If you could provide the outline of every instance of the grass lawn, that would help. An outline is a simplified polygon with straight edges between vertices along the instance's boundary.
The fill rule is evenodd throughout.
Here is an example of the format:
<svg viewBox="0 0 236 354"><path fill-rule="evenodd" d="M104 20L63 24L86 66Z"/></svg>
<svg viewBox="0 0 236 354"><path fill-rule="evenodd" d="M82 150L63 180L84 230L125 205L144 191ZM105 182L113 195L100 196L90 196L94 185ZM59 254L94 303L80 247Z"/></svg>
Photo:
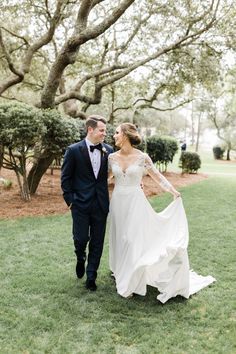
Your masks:
<svg viewBox="0 0 236 354"><path fill-rule="evenodd" d="M212 175L213 174L221 175L230 174L235 174L235 178L236 176L236 162L232 157L232 161L220 160L214 160L212 151L206 150L201 150L197 153L200 155L201 161L201 167L198 172ZM179 151L175 156L173 162L173 163L168 165L168 171L174 171L179 173L182 170L178 167L180 155ZM191 148L187 150L191 152Z"/></svg>
<svg viewBox="0 0 236 354"><path fill-rule="evenodd" d="M89 293L84 288L84 281L78 281L74 273L75 259L70 235L71 225L70 215L48 217L26 218L0 222L0 270L1 274L0 295L0 354L29 353L132 353L185 354L208 353L231 354L236 353L235 337L236 303L235 299L236 289L235 275L236 265L235 249L236 211L236 178L228 176L219 178L213 177L182 189L183 198L189 222L190 234L189 254L191 267L202 275L212 274L218 281L187 300L180 297L172 299L163 305L156 300L156 290L150 287L145 297L136 296L130 299L124 299L117 295L113 281L109 276L108 265L108 246L107 239L98 278L98 289L96 293ZM160 211L170 200L169 194L156 198L151 198L151 204Z"/></svg>

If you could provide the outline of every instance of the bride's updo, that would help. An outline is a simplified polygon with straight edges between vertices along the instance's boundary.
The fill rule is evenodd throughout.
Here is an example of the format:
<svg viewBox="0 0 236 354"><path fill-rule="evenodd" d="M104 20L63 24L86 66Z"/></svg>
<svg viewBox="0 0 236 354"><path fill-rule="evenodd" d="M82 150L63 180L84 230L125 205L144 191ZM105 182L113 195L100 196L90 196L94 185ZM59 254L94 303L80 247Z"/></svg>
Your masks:
<svg viewBox="0 0 236 354"><path fill-rule="evenodd" d="M120 126L122 132L129 140L131 145L138 145L141 143L142 139L135 125L131 123L122 123Z"/></svg>

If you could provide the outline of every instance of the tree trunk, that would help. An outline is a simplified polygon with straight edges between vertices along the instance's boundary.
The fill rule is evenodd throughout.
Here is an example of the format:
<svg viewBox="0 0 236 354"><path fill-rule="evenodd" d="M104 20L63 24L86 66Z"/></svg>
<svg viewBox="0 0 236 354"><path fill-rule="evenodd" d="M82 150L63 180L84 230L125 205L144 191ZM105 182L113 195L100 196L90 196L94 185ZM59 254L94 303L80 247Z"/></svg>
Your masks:
<svg viewBox="0 0 236 354"><path fill-rule="evenodd" d="M194 111L193 102L192 100L192 104L191 117L191 145L193 146L195 141L194 137L195 133L194 124Z"/></svg>
<svg viewBox="0 0 236 354"><path fill-rule="evenodd" d="M226 160L229 161L230 161L230 149L228 147L227 152L227 156Z"/></svg>
<svg viewBox="0 0 236 354"><path fill-rule="evenodd" d="M2 146L0 143L0 171L1 173L1 169L3 165L4 150L3 144Z"/></svg>
<svg viewBox="0 0 236 354"><path fill-rule="evenodd" d="M25 201L30 201L31 197L30 198L30 193L27 178L26 161L26 156L23 152L22 155L19 159L20 160L20 164L22 172L22 179L23 181L22 186L23 194L22 196Z"/></svg>
<svg viewBox="0 0 236 354"><path fill-rule="evenodd" d="M28 184L30 192L30 194L32 194L36 193L38 186L42 177L45 173L53 161L55 157L54 155L49 155L51 156L43 157L39 158L33 165L28 175L27 181L28 179Z"/></svg>
<svg viewBox="0 0 236 354"><path fill-rule="evenodd" d="M115 97L115 90L113 86L111 86L111 111L109 119L109 123L113 125L114 123L114 113Z"/></svg>
<svg viewBox="0 0 236 354"><path fill-rule="evenodd" d="M198 152L199 148L200 135L201 131L201 112L198 117L198 123L197 132L197 136L196 143L195 152Z"/></svg>

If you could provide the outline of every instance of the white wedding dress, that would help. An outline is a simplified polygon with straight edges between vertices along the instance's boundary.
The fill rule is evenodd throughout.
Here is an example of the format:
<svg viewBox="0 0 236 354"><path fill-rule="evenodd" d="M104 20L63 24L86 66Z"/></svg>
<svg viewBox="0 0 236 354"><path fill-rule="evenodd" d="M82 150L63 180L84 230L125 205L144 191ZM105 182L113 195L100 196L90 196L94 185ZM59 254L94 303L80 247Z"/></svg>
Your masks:
<svg viewBox="0 0 236 354"><path fill-rule="evenodd" d="M116 283L117 291L122 297L128 297L133 294L145 295L147 285L155 287L159 290L158 300L164 303L170 298L180 295L186 298L215 281L212 276L201 276L190 270L187 250L188 242L188 225L181 198L178 198L159 214L155 212L148 201L140 185L143 176L147 171L158 178L160 185L166 190L170 190L171 186L165 178L154 166L148 154L141 153L136 159L124 172L119 164L115 153L109 155L109 167L115 179L115 187L112 194L109 217L110 225L110 243L109 258L110 268L114 275Z"/></svg>

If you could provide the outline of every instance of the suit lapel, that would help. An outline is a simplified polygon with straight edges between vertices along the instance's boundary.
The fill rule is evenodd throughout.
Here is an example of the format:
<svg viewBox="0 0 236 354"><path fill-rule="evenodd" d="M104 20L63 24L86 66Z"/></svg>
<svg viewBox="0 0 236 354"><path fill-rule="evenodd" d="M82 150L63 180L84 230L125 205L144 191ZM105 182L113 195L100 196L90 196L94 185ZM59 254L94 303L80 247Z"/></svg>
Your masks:
<svg viewBox="0 0 236 354"><path fill-rule="evenodd" d="M100 167L97 178L98 179L105 164L106 159L106 155L105 153L101 151L101 162ZM102 144L102 145L104 148L106 147Z"/></svg>

